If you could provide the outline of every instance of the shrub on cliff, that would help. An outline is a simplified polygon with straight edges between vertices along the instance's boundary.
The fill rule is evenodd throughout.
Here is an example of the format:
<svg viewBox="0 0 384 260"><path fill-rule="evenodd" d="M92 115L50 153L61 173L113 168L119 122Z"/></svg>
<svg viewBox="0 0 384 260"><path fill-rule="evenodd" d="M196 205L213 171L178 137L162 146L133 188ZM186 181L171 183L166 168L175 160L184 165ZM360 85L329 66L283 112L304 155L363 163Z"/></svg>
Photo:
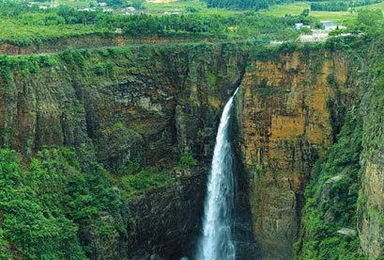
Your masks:
<svg viewBox="0 0 384 260"><path fill-rule="evenodd" d="M138 191L144 191L150 188L157 187L165 186L171 184L172 181L168 172L164 171L158 171L155 169L144 169L139 172L135 174L123 176L121 179L122 186L123 186L126 192L130 193Z"/></svg>
<svg viewBox="0 0 384 260"><path fill-rule="evenodd" d="M360 247L359 238L355 235L349 236L340 234L338 231L344 228L350 228L356 231L357 225L357 211L358 193L360 186L360 175L361 173L359 161L360 154L362 150L362 121L357 111L349 113L335 144L329 148L326 161L319 162L315 165L311 182L305 191L306 202L303 219L303 237L295 246L298 251L298 259L367 259L360 251Z"/></svg>
<svg viewBox="0 0 384 260"><path fill-rule="evenodd" d="M7 254L16 257L20 257L26 259L54 259L67 258L71 255L75 256L79 259L85 257L84 253L80 246L76 233L78 228L63 215L58 213L56 208L46 208L44 204L48 203L52 197L42 199L47 203L41 203L37 197L35 191L24 178L29 175L21 168L21 163L19 158L15 152L8 150L0 150L0 202L0 210L2 214L2 235L6 242Z"/></svg>
<svg viewBox="0 0 384 260"><path fill-rule="evenodd" d="M186 170L192 167L198 166L197 165L197 161L193 156L193 154L188 152L189 153L185 153L180 157L179 166L184 170Z"/></svg>
<svg viewBox="0 0 384 260"><path fill-rule="evenodd" d="M84 259L88 257L96 259L96 255L102 255L111 259L117 255L117 237L124 234L121 201L105 171L101 166L94 163L80 166L75 153L68 149L63 148L59 149L44 149L32 160L28 167L24 167L19 157L14 151L6 150L0 150L0 212L2 219L0 230L0 256L4 259L14 258L31 259Z"/></svg>

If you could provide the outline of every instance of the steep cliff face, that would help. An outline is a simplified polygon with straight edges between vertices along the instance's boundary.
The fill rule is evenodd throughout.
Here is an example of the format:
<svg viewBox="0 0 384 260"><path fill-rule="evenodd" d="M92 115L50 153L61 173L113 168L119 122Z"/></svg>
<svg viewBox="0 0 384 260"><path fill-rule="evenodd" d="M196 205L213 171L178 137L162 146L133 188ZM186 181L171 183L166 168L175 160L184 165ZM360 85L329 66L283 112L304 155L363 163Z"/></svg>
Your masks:
<svg viewBox="0 0 384 260"><path fill-rule="evenodd" d="M376 74L376 69L373 73L380 76L377 80L370 85L368 90L364 96L362 106L364 126L363 129L363 151L361 156L362 174L362 188L359 195L358 212L358 222L359 233L362 249L369 255L369 259L378 259L379 256L383 257L384 253L384 156L384 80L382 74L383 68L381 65L378 69L379 73Z"/></svg>
<svg viewBox="0 0 384 260"><path fill-rule="evenodd" d="M383 215L384 210L382 205L383 197L383 174L384 170L383 165L382 154L378 154L377 158L371 158L367 159L364 170L363 187L361 195L360 216L359 214L360 219L359 228L362 249L371 257L368 259L378 259L378 257L383 255L384 239L384 234L383 226L384 222Z"/></svg>
<svg viewBox="0 0 384 260"><path fill-rule="evenodd" d="M89 51L68 51L53 56L1 57L0 126L0 146L15 149L28 161L35 153L45 147L69 146L75 149L81 162L99 161L108 169L120 190L125 177L132 174L132 164L167 172L173 179L167 185L127 195L124 207L129 212L126 222L127 235L119 238L122 247L120 256L141 259L159 256L175 259L193 255L194 241L200 230L206 178L214 144L216 128L223 106L236 87L241 86L236 101L236 122L232 133L239 158L237 165L239 175L237 180L235 237L240 259L291 259L292 246L298 237L304 200L304 189L309 180L311 170L316 160L325 159L327 147L332 144L344 118L343 110L356 95L355 67L343 53L319 48L304 47L296 50L276 49L247 43L235 45L230 43L216 44L205 43L164 46L143 46L131 48L117 48ZM360 231L364 250L374 252L382 242L380 230L380 177L382 163L378 152L367 154L365 161L366 168L363 207L376 210L362 211ZM198 162L180 168L180 159L185 155L192 155ZM379 151L381 146L366 141L367 146ZM375 121L376 128L370 132L381 131L380 121ZM372 108L373 112L380 102L375 102ZM253 251L256 240L257 250Z"/></svg>
<svg viewBox="0 0 384 260"><path fill-rule="evenodd" d="M313 50L308 52L302 52L298 51L278 54L269 59L257 60L248 65L246 72L241 83L241 87L237 104L237 114L240 131L240 143L243 160L246 170L249 174L250 190L249 198L253 219L253 227L256 240L263 259L290 259L292 255L292 245L296 241L301 223L301 213L304 203L304 188L309 181L311 168L318 158L324 158L326 149L333 141L333 132L332 117L337 110L332 108L334 104L340 103L353 81L350 77L346 59L342 54Z"/></svg>
<svg viewBox="0 0 384 260"><path fill-rule="evenodd" d="M123 36L123 35L110 32L100 33L102 34L97 33L86 35L82 35L70 37L65 37L53 40L41 42L40 44L33 44L25 46L20 46L9 43L4 43L0 44L0 54L13 55L21 55L45 53L56 53L71 48L87 48L85 49L94 48L111 47L113 46L118 47L118 46L122 47L127 45L138 44L168 44L180 42L207 41L214 41L215 39L211 37L201 36L188 37L178 36L160 37L162 36L144 37L138 37L136 38Z"/></svg>
<svg viewBox="0 0 384 260"><path fill-rule="evenodd" d="M179 259L184 256L193 256L195 247L195 238L199 235L201 223L200 222L200 217L203 213L203 204L206 193L201 191L205 184L205 173L208 168L201 168L197 175L193 176L180 178L172 185L153 189L133 196L126 202L126 206L131 215L127 225L127 241L126 245L122 247L130 258L135 260L152 259L154 256L169 259Z"/></svg>
<svg viewBox="0 0 384 260"><path fill-rule="evenodd" d="M5 58L2 78L1 103L1 146L15 149L28 158L43 146L59 146L64 145L80 147L85 146L95 149L99 160L111 167L118 167L140 150L143 162L152 165L161 161L165 164L178 161L178 155L191 149L200 159L207 159L213 142L214 133L221 106L241 78L246 54L233 48L225 49L204 44L200 46L183 45L183 50L177 46L173 48L146 47L129 49L113 49L93 52L83 51L69 51L57 56ZM130 140L115 137L116 132Z"/></svg>
<svg viewBox="0 0 384 260"><path fill-rule="evenodd" d="M2 57L0 101L0 146L15 149L28 161L38 151L45 147L69 146L75 149L82 164L96 160L104 165L113 175L120 189L120 182L130 171L131 163L139 163L141 167L147 167L166 172L174 179L173 183L161 188L130 195L124 208L129 212L127 223L127 236L120 237L122 248L119 256L141 259L157 255L176 260L184 255L192 255L194 237L198 234L202 213L206 175L212 152L217 124L223 105L239 83L244 72L248 46L197 44L185 45L159 46L118 49L108 49L97 51L67 51L57 56L15 57ZM179 160L185 154L190 154L197 160L197 164L180 167Z"/></svg>

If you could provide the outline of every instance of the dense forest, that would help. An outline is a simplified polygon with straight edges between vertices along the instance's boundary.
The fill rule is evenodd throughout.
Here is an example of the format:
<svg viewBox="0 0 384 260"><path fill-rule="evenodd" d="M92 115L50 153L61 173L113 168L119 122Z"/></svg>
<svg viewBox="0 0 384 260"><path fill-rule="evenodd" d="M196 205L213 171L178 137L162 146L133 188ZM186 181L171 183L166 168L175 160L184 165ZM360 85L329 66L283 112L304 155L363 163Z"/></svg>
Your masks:
<svg viewBox="0 0 384 260"><path fill-rule="evenodd" d="M297 1L307 1L305 0L233 0L204 0L207 2L207 6L213 8L243 9L259 10L263 9L267 9L275 5L291 3ZM311 10L314 11L346 11L357 7L369 5L382 2L384 0L349 0L345 1L339 0L312 0L306 2L310 2Z"/></svg>
<svg viewBox="0 0 384 260"><path fill-rule="evenodd" d="M311 3L311 10L314 11L347 11L357 7L365 6L373 4L382 2L382 0L361 0L341 1L336 0L334 1L315 1Z"/></svg>
<svg viewBox="0 0 384 260"><path fill-rule="evenodd" d="M294 2L294 0L206 0L208 7L217 8L241 9L250 9L255 10L266 9L274 5L288 3Z"/></svg>
<svg viewBox="0 0 384 260"><path fill-rule="evenodd" d="M120 208L123 200L114 192L110 180L105 176L105 171L100 165L92 164L82 169L74 153L67 149L42 150L32 161L28 170L23 169L21 159L15 152L7 150L0 150L0 193L2 220L0 236L0 259L10 259L14 257L26 259L85 259L86 255L92 256L96 250L91 249L89 242L96 243L98 248L97 254L102 254L107 258L114 257L117 247L116 238L124 234L122 219ZM7 247L12 244L12 248Z"/></svg>

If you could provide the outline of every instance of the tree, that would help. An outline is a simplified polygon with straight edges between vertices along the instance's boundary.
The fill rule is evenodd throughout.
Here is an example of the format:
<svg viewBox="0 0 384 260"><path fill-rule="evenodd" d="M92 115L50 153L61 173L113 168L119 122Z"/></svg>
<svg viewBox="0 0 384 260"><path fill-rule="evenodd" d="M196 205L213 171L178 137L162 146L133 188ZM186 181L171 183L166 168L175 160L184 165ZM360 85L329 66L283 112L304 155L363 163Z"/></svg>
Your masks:
<svg viewBox="0 0 384 260"><path fill-rule="evenodd" d="M304 9L302 13L301 12L301 16L306 17L310 16L309 15L310 10L308 9Z"/></svg>

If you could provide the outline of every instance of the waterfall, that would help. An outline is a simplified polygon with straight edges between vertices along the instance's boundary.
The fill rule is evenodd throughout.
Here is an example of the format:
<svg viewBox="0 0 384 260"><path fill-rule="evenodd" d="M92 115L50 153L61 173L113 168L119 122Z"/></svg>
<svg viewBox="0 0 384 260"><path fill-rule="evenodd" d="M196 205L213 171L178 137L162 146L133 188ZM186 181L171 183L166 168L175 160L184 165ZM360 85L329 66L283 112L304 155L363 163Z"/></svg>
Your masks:
<svg viewBox="0 0 384 260"><path fill-rule="evenodd" d="M205 203L203 225L203 233L199 242L196 260L235 260L235 246L232 240L231 224L232 222L232 213L234 205L234 164L233 153L228 134L228 131L233 103L233 99L239 89L237 89L225 106L220 120L220 124L218 130L210 172L208 177L207 190L207 194Z"/></svg>

